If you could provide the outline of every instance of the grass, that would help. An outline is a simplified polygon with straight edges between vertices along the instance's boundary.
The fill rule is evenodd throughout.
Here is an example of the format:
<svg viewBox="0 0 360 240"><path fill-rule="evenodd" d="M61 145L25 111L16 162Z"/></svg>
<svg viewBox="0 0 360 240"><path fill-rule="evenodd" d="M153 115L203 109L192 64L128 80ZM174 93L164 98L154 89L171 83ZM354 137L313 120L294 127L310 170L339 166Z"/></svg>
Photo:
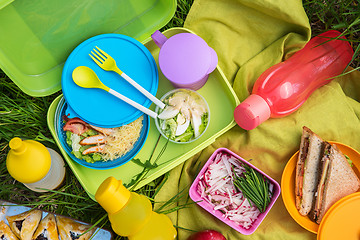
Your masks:
<svg viewBox="0 0 360 240"><path fill-rule="evenodd" d="M99 208L98 204L91 200L70 170L68 168L65 183L59 190L41 194L30 191L24 186L10 177L6 169L5 161L8 150L8 143L10 139L16 136L24 138L37 140L59 152L58 146L57 148L48 129L45 116L50 103L61 93L57 93L50 96L39 98L30 97L22 92L4 73L0 71L0 180L2 184L0 186L0 199L4 199L33 207L39 207L42 209L64 215L67 215L80 220L105 226L106 228L111 229L110 225L105 216L105 212ZM351 64L352 68L359 68L360 64L359 46L360 32L360 7L357 1L346 0L340 1L331 1L314 0L310 1L303 1L304 7L310 21L313 36L330 29L335 29L343 32L350 42L355 52L355 56ZM178 0L177 12L173 18L162 30L173 27L179 26L183 26L185 19L193 1L189 0ZM166 173L165 175L140 189L136 192L146 195L152 200L168 177ZM179 194L165 203L158 210L164 213L175 211L179 208L187 206L180 206L174 207L172 204L185 195L183 191ZM122 239L120 236L116 239Z"/></svg>
<svg viewBox="0 0 360 240"><path fill-rule="evenodd" d="M352 62L351 67L359 69L360 65L360 27L360 3L356 0L327 0L323 1L317 0L309 0L307 1L303 1L303 5L309 19L311 26L312 31L312 35L316 35L328 30L332 29L340 31L347 38L351 45L354 50L354 57Z"/></svg>

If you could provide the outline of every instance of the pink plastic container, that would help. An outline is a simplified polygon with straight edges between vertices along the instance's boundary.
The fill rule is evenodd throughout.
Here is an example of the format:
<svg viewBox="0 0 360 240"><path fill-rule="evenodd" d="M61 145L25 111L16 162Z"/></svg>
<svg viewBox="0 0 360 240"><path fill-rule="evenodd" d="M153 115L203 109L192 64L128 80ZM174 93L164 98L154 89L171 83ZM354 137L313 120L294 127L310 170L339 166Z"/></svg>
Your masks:
<svg viewBox="0 0 360 240"><path fill-rule="evenodd" d="M252 90L252 94L239 105L235 108L234 115L235 120L239 126L246 130L253 129L269 118L279 118L290 114L295 111L304 103L314 90L330 82L332 78L342 73L352 58L353 54L353 50L348 42L343 40L330 40L339 36L341 32L331 30L311 39L304 47L288 59L269 68L258 78Z"/></svg>
<svg viewBox="0 0 360 240"><path fill-rule="evenodd" d="M245 235L249 235L253 233L264 219L268 213L279 196L281 191L280 186L276 181L250 163L231 151L225 148L219 148L214 152L198 174L191 186L189 192L190 198L200 206L220 220L234 229L239 232ZM226 218L223 213L219 210L214 210L213 206L202 198L200 194L197 191L199 183L199 178L204 174L208 167L214 160L218 153L224 153L232 156L239 160L243 163L246 164L266 177L273 186L273 195L270 202L265 211L258 216L258 217L249 229L246 229L232 221Z"/></svg>

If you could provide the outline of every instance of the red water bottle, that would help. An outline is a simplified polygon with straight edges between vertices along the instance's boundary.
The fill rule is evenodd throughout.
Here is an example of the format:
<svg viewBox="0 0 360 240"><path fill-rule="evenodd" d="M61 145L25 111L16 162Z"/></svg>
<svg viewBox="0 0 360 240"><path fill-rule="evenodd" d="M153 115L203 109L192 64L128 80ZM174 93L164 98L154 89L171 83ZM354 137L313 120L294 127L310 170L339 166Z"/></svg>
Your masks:
<svg viewBox="0 0 360 240"><path fill-rule="evenodd" d="M342 73L345 68L351 60L353 55L353 50L350 45L343 36L338 39L332 39L339 37L340 31L331 30L313 38L300 50L288 59L271 67L261 74L255 83L251 95L235 108L234 115L235 120L239 126L246 130L253 129L269 118L279 118L290 114L298 109L306 100L314 90L330 82L336 76Z"/></svg>

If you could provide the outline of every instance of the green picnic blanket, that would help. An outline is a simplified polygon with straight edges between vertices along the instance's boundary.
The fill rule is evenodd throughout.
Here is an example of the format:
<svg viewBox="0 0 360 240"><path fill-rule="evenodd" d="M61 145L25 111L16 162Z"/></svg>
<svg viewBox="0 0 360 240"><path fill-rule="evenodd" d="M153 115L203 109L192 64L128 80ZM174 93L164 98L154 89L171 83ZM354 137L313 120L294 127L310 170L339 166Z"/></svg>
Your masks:
<svg viewBox="0 0 360 240"><path fill-rule="evenodd" d="M195 0L185 23L185 27L193 31L204 39L217 52L219 59L219 65L232 85L241 102L251 93L253 84L261 73L271 66L286 59L293 53L301 48L311 38L311 29L300 0L277 1L273 0ZM210 156L217 148L224 147L229 149L247 160L252 159L252 163L280 183L283 170L290 157L298 150L303 126L307 126L325 140L341 142L360 151L360 129L359 125L360 103L360 73L356 71L350 74L343 76L316 90L304 104L294 113L284 118L270 119L251 131L246 131L236 126L219 138L214 143L179 166L171 171L167 181L154 200L159 201L167 200L183 190L187 192L198 171L198 165L202 166ZM195 204L169 215L174 224L184 229L178 229L178 239L185 240L191 233L188 229L197 230L213 229L222 233L228 240L237 239L284 239L289 240L316 239L316 235L304 229L293 220L287 211L280 195L272 209L256 231L251 235L247 236L239 233L226 225ZM187 198L182 198L178 204L181 205L192 201Z"/></svg>

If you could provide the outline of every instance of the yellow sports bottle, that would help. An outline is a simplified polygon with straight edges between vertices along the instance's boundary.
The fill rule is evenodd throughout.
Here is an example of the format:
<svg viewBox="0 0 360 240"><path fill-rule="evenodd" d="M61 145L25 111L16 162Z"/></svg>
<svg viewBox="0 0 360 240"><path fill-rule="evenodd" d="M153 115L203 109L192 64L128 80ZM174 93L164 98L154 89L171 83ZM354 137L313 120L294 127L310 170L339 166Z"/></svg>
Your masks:
<svg viewBox="0 0 360 240"><path fill-rule="evenodd" d="M153 212L151 202L146 197L130 191L122 185L121 180L118 180L113 177L109 177L100 185L95 195L95 198L100 205L106 210L114 232L121 236L128 237L129 240L172 240L176 238L177 233L170 219L166 215Z"/></svg>

